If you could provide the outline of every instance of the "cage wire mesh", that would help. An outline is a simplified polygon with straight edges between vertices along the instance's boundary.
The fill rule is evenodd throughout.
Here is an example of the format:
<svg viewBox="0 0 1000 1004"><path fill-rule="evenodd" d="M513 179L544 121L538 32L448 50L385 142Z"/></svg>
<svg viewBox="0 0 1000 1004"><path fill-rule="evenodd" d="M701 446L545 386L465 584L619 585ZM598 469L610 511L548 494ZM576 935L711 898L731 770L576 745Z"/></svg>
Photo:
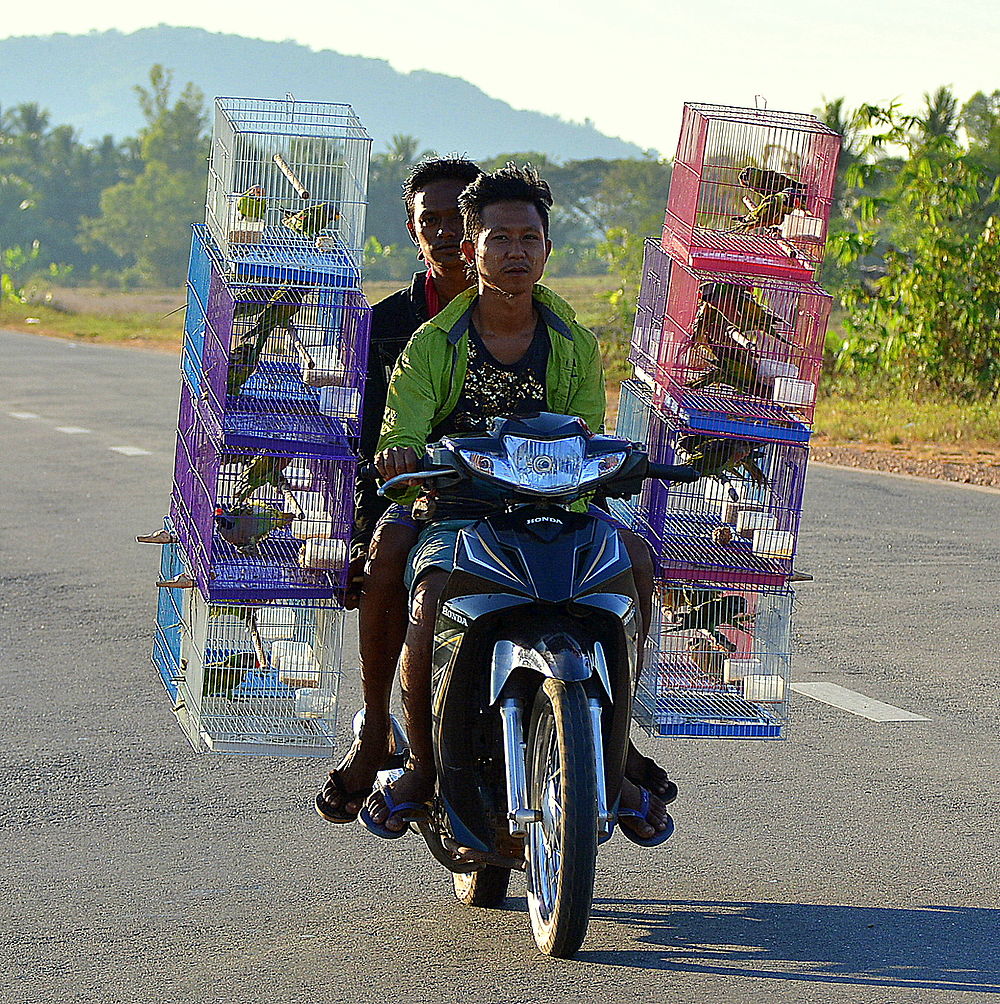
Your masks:
<svg viewBox="0 0 1000 1004"><path fill-rule="evenodd" d="M159 588L158 592L153 644L151 659L170 697L176 701L180 678L181 638L183 619L183 589ZM160 581L173 581L181 574L187 571L180 546L176 539L161 547ZM164 530L172 536L173 529L169 519L164 519Z"/></svg>
<svg viewBox="0 0 1000 1004"><path fill-rule="evenodd" d="M270 597L288 599L329 599L338 595L345 582L353 509L354 457L315 457L242 450L220 444L201 417L189 389L182 386L170 516L201 592L212 602L250 602Z"/></svg>
<svg viewBox="0 0 1000 1004"><path fill-rule="evenodd" d="M765 589L751 583L691 582L666 579L657 581L654 592L653 617L636 695L634 717L651 735L727 738L782 738L787 717L790 680L790 626L793 595L789 588Z"/></svg>
<svg viewBox="0 0 1000 1004"><path fill-rule="evenodd" d="M634 379L622 383L617 434L645 444L651 460L659 463L695 465L706 474L693 484L647 480L638 495L617 502L612 510L650 542L663 576L673 579L743 581L761 585L782 585L791 573L797 539L808 453L806 445L753 439L743 435L708 433L690 428L673 415L656 406L649 387ZM646 433L641 440L634 433Z"/></svg>
<svg viewBox="0 0 1000 1004"><path fill-rule="evenodd" d="M696 271L673 259L655 239L646 241L643 272L631 356L647 381L661 388L684 412L712 414L734 422L774 423L792 427L811 422L822 365L824 340L832 299L819 285L768 277Z"/></svg>
<svg viewBox="0 0 1000 1004"><path fill-rule="evenodd" d="M263 449L309 452L324 455L341 455L350 449L349 440L359 435L371 310L362 293L324 287L235 282L226 277L226 264L204 226L196 227L196 240L211 262L207 298L189 301L189 315L197 312L203 345L195 378L184 372L188 385L208 406L207 416L218 434L234 445Z"/></svg>
<svg viewBox="0 0 1000 1004"><path fill-rule="evenodd" d="M291 283L321 281L334 288L360 288L371 139L350 105L297 100L221 97L216 99L205 218L214 238L237 272L247 278L270 279L277 264Z"/></svg>
<svg viewBox="0 0 1000 1004"><path fill-rule="evenodd" d="M812 115L701 104L685 104L677 153L673 166L663 234L663 241L697 268L773 275L806 280L812 278L823 258L841 137Z"/></svg>
<svg viewBox="0 0 1000 1004"><path fill-rule="evenodd" d="M332 755L336 734L343 645L344 613L330 604L273 600L255 605L210 604L195 590L185 590L180 647L180 669L176 713L184 731L195 750L228 753L326 757Z"/></svg>
<svg viewBox="0 0 1000 1004"><path fill-rule="evenodd" d="M187 297L184 324L184 335L181 359L182 374L196 394L201 392L202 372L202 360L204 347L207 306L213 271L207 247L198 229L203 229L196 225L193 230L186 286Z"/></svg>

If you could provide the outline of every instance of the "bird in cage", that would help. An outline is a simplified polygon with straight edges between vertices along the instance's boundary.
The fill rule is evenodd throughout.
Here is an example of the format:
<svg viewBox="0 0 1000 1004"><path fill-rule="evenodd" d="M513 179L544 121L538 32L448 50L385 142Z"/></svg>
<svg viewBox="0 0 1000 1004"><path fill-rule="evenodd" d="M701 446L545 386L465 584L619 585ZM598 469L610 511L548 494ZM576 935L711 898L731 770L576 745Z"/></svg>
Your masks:
<svg viewBox="0 0 1000 1004"><path fill-rule="evenodd" d="M719 631L719 626L726 625L742 629L749 616L745 597L737 594L723 595L718 589L666 589L660 598L667 632L696 631L703 633L722 649L731 654L737 647L731 640Z"/></svg>
<svg viewBox="0 0 1000 1004"><path fill-rule="evenodd" d="M731 387L740 393L750 396L757 396L760 391L760 384L756 354L738 345L731 346L716 346L709 349L703 346L694 346L695 350L702 349L701 353L693 358L708 364L709 369L688 379L685 386L698 390L721 384Z"/></svg>
<svg viewBox="0 0 1000 1004"><path fill-rule="evenodd" d="M237 199L236 208L241 218L250 222L259 222L264 219L267 207L266 191L261 185L252 185Z"/></svg>
<svg viewBox="0 0 1000 1004"><path fill-rule="evenodd" d="M341 217L333 204L324 202L311 206L292 214L285 216L282 222L285 227L302 234L306 238L314 238L323 230L330 228Z"/></svg>
<svg viewBox="0 0 1000 1004"><path fill-rule="evenodd" d="M700 292L701 301L695 320L694 334L696 340L704 340L711 345L721 337L728 337L740 343L758 345L761 333L789 345L793 343L779 331L779 326L784 323L781 317L769 309L755 297L751 288L747 286L717 282L710 282L702 285ZM735 329L735 334L729 329Z"/></svg>
<svg viewBox="0 0 1000 1004"><path fill-rule="evenodd" d="M763 198L782 192L790 193L793 199L801 203L805 201L807 186L777 171L746 166L740 173L738 178L741 185Z"/></svg>
<svg viewBox="0 0 1000 1004"><path fill-rule="evenodd" d="M778 192L765 198L744 215L731 217L736 225L725 232L739 234L748 234L757 230L777 228L797 205L797 201L787 192Z"/></svg>
<svg viewBox="0 0 1000 1004"><path fill-rule="evenodd" d="M254 493L265 487L270 487L281 493L290 491L290 485L283 473L293 458L263 454L253 456L243 468L235 485L233 506L237 508L248 502Z"/></svg>
<svg viewBox="0 0 1000 1004"><path fill-rule="evenodd" d="M288 327L302 306L306 290L302 287L280 287L273 292L265 305L259 312L249 330L234 336L227 378L227 393L231 396L238 396L256 369L268 338L277 328Z"/></svg>
<svg viewBox="0 0 1000 1004"><path fill-rule="evenodd" d="M232 700L236 689L243 683L249 671L259 667L258 657L252 652L236 652L217 662L204 663L202 697L217 697L224 696Z"/></svg>
<svg viewBox="0 0 1000 1004"><path fill-rule="evenodd" d="M269 504L254 502L247 502L238 507L228 508L217 508L213 519L221 537L243 554L253 557L257 552L257 545L274 530L289 527L296 517L295 513L286 513Z"/></svg>
<svg viewBox="0 0 1000 1004"><path fill-rule="evenodd" d="M681 437L677 444L678 452L684 454L686 463L698 468L704 477L713 477L725 482L729 482L729 475L744 477L765 488L769 483L758 461L763 457L763 448L758 442L726 437L714 437L695 433L691 433Z"/></svg>

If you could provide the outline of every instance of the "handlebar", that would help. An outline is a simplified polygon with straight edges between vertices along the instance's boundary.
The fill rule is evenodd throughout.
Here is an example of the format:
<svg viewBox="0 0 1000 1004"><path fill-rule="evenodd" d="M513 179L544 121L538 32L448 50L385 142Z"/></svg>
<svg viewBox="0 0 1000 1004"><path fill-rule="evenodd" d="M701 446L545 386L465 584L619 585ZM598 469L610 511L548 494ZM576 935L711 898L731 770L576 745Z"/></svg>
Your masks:
<svg viewBox="0 0 1000 1004"><path fill-rule="evenodd" d="M701 471L697 468L689 465L671 465L648 462L646 477L661 480L685 483L692 483L698 480L703 476Z"/></svg>

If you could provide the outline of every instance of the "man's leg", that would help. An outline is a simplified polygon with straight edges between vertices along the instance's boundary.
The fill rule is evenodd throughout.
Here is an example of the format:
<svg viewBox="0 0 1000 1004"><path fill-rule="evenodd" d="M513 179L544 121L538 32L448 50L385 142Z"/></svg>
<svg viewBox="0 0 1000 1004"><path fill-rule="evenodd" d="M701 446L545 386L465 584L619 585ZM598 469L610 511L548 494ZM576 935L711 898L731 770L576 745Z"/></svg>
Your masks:
<svg viewBox="0 0 1000 1004"><path fill-rule="evenodd" d="M644 539L630 530L619 528L618 532L629 555L638 596L641 626L637 657L639 666L643 666L643 658L652 615L652 596L654 584L654 565L650 548ZM654 795L667 803L677 796L677 786L654 760L641 754L630 739L626 756L625 777L635 786L647 789ZM623 788L623 805L626 792ZM630 809L638 805L628 805Z"/></svg>
<svg viewBox="0 0 1000 1004"><path fill-rule="evenodd" d="M391 798L395 805L411 802L421 803L430 799L434 792L435 770L433 752L431 706L431 674L434 631L438 601L448 578L447 572L432 568L426 572L415 585L401 663L401 685L411 757L404 774L391 784ZM402 815L392 815L382 792L375 791L366 804L373 823L399 833L408 825Z"/></svg>
<svg viewBox="0 0 1000 1004"><path fill-rule="evenodd" d="M408 555L416 541L418 532L411 520L399 522L387 520L377 526L371 543L359 608L359 648L365 717L360 736L317 797L316 806L321 815L331 821L348 821L356 816L374 783L375 777L389 753L389 705L393 680L406 629L407 594L403 581Z"/></svg>

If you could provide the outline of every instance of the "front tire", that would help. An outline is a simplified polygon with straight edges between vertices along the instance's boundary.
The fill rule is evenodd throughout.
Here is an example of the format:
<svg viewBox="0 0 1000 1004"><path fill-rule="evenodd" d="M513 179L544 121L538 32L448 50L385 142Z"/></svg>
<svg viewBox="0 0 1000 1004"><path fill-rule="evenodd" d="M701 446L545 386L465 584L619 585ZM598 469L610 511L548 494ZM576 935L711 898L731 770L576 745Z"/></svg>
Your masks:
<svg viewBox="0 0 1000 1004"><path fill-rule="evenodd" d="M478 870L463 874L453 873L453 881L456 898L465 905L489 908L498 908L505 902L511 877L511 869L488 865Z"/></svg>
<svg viewBox="0 0 1000 1004"><path fill-rule="evenodd" d="M534 939L540 951L548 955L564 958L572 956L582 945L589 922L596 866L598 819L597 780L595 774L594 738L586 696L580 683L546 679L536 696L528 732L526 759L529 805L541 812L541 820L529 824L525 850L527 861L528 906Z"/></svg>

